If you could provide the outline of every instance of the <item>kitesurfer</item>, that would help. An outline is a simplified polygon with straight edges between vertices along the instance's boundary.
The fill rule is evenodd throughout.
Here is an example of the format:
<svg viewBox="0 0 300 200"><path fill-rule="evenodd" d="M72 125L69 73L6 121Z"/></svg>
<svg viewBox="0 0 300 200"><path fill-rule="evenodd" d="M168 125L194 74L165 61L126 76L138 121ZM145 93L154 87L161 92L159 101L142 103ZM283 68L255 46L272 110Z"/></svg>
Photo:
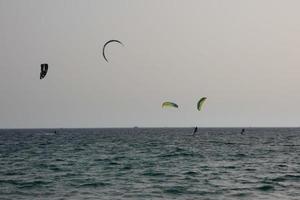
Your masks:
<svg viewBox="0 0 300 200"><path fill-rule="evenodd" d="M242 129L240 134L242 134L243 135L245 131L244 127L243 129Z"/></svg>
<svg viewBox="0 0 300 200"><path fill-rule="evenodd" d="M195 135L195 133L196 133L198 129L197 126L194 128L193 135Z"/></svg>

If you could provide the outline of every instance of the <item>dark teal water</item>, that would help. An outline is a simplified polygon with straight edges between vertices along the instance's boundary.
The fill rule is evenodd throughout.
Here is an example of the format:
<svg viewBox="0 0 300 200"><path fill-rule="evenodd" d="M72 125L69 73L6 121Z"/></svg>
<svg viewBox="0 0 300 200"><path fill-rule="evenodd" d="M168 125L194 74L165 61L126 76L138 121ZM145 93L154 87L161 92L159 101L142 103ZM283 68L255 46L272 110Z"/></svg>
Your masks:
<svg viewBox="0 0 300 200"><path fill-rule="evenodd" d="M54 130L0 130L0 200L13 199L24 199L28 200L37 199L108 199L212 199L300 199L300 129L283 128L279 129L270 128L262 129L247 129L244 135L239 134L240 129L200 129L197 136L191 136L192 128L180 129L139 129L59 129L55 135Z"/></svg>

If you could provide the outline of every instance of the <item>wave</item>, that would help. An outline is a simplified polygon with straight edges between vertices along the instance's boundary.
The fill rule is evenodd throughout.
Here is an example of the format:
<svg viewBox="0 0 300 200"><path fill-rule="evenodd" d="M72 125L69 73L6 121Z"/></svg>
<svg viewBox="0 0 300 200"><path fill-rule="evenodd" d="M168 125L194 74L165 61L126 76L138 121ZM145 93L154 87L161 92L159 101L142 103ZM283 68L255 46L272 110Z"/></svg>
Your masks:
<svg viewBox="0 0 300 200"><path fill-rule="evenodd" d="M274 190L274 186L270 185L263 185L261 186L260 186L254 189L256 189L262 191L269 191Z"/></svg>

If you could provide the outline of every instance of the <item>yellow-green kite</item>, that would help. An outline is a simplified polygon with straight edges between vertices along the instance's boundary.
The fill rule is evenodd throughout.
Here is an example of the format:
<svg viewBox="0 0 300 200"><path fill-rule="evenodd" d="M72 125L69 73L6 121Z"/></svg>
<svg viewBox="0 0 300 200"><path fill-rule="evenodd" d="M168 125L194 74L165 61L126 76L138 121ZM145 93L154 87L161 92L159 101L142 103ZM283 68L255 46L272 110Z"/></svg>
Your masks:
<svg viewBox="0 0 300 200"><path fill-rule="evenodd" d="M178 108L178 105L176 103L170 102L163 102L162 107L163 108Z"/></svg>
<svg viewBox="0 0 300 200"><path fill-rule="evenodd" d="M197 109L200 111L204 103L207 98L208 97L204 97L200 99L197 104Z"/></svg>

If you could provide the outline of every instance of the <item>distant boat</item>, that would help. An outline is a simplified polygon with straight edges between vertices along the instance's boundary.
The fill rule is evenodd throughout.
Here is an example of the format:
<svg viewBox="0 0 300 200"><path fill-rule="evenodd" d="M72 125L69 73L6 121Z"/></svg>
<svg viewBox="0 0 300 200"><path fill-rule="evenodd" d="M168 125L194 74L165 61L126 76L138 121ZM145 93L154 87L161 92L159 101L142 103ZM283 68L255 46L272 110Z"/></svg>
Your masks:
<svg viewBox="0 0 300 200"><path fill-rule="evenodd" d="M140 127L135 126L132 128L136 129Z"/></svg>

